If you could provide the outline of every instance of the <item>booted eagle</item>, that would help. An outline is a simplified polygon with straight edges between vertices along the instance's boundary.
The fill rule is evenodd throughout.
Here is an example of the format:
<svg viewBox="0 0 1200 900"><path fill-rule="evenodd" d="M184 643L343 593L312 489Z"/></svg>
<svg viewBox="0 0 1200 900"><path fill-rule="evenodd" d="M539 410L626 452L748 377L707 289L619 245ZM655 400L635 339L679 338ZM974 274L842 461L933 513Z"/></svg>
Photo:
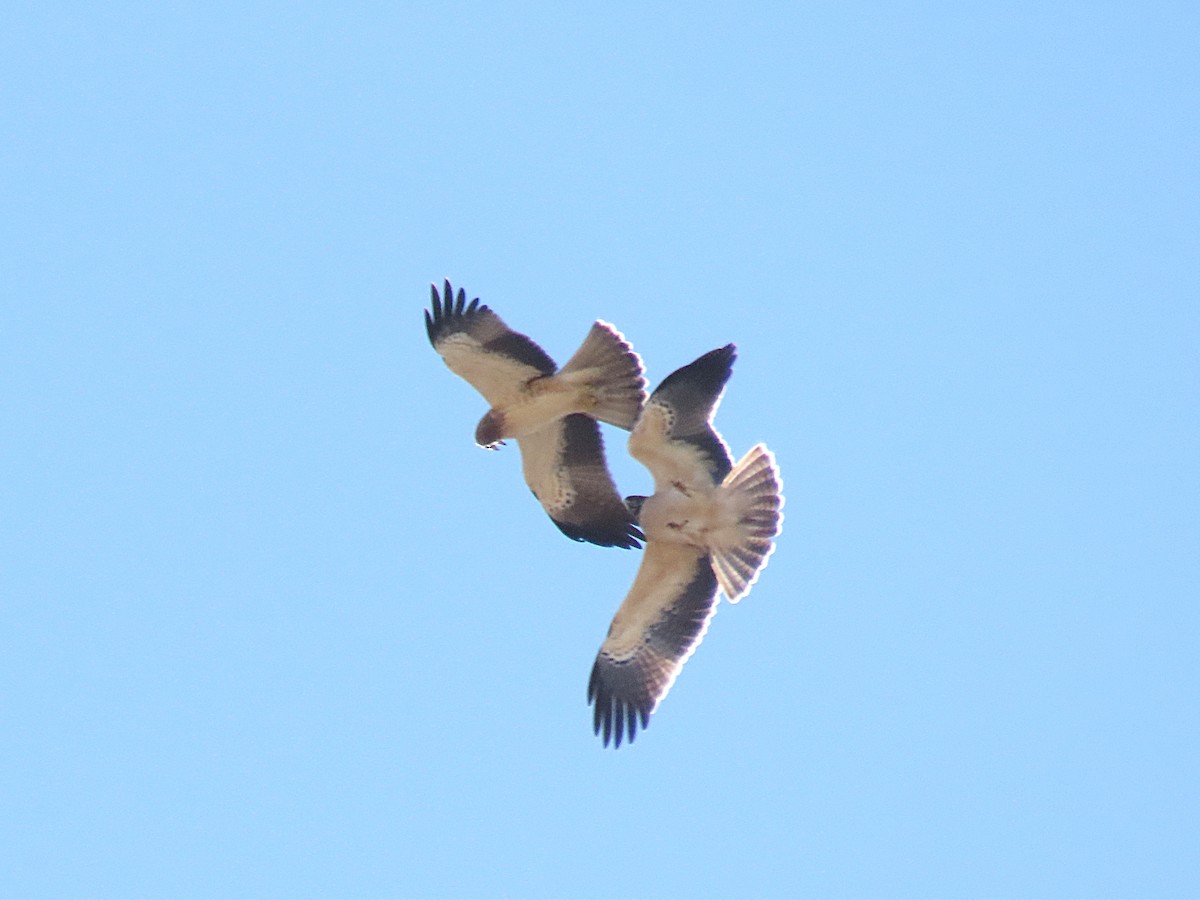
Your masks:
<svg viewBox="0 0 1200 900"><path fill-rule="evenodd" d="M581 346L561 370L531 338L510 329L492 310L475 299L468 304L461 287L455 297L448 280L442 297L432 285L432 311L424 311L429 340L450 369L479 391L491 407L478 424L474 437L479 445L494 450L506 439L515 439L520 450L525 481L557 527L572 540L625 548L639 547L642 536L628 507L622 502L607 467L598 420L631 430L646 396L642 361L615 327L597 320Z"/></svg>
<svg viewBox="0 0 1200 900"><path fill-rule="evenodd" d="M606 745L634 739L639 723L643 728L704 636L717 604L718 589L734 604L747 594L772 553L782 520L781 480L771 452L758 443L734 466L728 447L710 423L737 355L732 344L708 353L667 377L649 398L629 438L629 452L649 469L654 479L654 496L627 498L645 535L646 547L634 583L615 616L595 662L588 687L588 701L594 704L594 729Z"/></svg>

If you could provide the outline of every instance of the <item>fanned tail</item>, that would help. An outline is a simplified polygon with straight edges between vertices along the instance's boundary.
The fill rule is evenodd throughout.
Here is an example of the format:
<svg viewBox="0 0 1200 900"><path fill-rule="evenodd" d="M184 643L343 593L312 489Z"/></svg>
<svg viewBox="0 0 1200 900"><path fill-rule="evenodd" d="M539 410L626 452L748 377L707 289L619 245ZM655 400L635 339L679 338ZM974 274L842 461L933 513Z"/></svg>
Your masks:
<svg viewBox="0 0 1200 900"><path fill-rule="evenodd" d="M588 405L580 410L597 419L627 430L631 430L646 399L646 383L641 359L624 338L612 325L598 321L592 327L580 348L562 368L558 375L565 380L580 385L588 399Z"/></svg>
<svg viewBox="0 0 1200 900"><path fill-rule="evenodd" d="M729 538L712 549L712 564L721 590L730 601L735 603L748 593L774 549L774 539L779 533L783 517L782 510L784 500L780 475L772 454L762 443L753 447L733 468L721 484L722 503L727 505L736 515L736 526L729 531Z"/></svg>

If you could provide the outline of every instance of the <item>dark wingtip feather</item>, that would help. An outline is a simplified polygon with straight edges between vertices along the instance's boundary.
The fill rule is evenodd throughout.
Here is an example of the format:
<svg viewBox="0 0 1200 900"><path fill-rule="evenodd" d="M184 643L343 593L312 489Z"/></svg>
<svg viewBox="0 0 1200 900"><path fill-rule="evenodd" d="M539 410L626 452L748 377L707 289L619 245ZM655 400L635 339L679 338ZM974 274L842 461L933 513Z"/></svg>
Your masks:
<svg viewBox="0 0 1200 900"><path fill-rule="evenodd" d="M682 367L667 377L659 387L659 391L679 381L687 381L708 392L718 394L731 377L733 364L736 359L736 345L732 343L705 353L692 362Z"/></svg>
<svg viewBox="0 0 1200 900"><path fill-rule="evenodd" d="M611 744L615 750L623 743L631 743L637 735L639 722L643 731L647 727L653 702L649 696L639 699L619 696L605 680L601 671L601 661L599 658L593 667L588 686L588 702L593 705L593 732L602 739L603 746L607 747Z"/></svg>
<svg viewBox="0 0 1200 900"><path fill-rule="evenodd" d="M425 318L427 331L430 341L436 348L438 340L451 333L465 330L469 327L472 317L478 314L489 312L489 308L479 302L479 298L474 298L468 306L464 289L460 288L456 294L447 278L440 295L435 284L431 284L431 302L432 312L425 310Z"/></svg>
<svg viewBox="0 0 1200 900"><path fill-rule="evenodd" d="M426 327L428 337L431 343L435 345L435 339L438 329L438 325L443 318L443 313L440 296L436 285L431 282L431 310L424 310L424 316Z"/></svg>
<svg viewBox="0 0 1200 900"><path fill-rule="evenodd" d="M614 547L622 549L641 549L645 536L639 527L630 521L605 525L586 525L561 521L551 517L551 519L563 534L572 540L604 547Z"/></svg>
<svg viewBox="0 0 1200 900"><path fill-rule="evenodd" d="M700 403L714 404L732 375L732 367L736 357L736 346L732 343L708 352L671 373L658 386L651 395L680 394L685 398L690 398L689 405Z"/></svg>

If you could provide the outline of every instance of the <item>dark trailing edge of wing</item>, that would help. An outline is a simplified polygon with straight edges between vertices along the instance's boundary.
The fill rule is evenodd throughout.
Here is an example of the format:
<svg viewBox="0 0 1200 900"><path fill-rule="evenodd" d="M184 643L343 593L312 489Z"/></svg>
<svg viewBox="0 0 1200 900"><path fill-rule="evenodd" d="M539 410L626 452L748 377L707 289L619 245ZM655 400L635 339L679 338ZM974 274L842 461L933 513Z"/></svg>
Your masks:
<svg viewBox="0 0 1200 900"><path fill-rule="evenodd" d="M709 555L701 555L696 560L693 578L659 620L649 627L648 645L675 659L685 656L696 643L715 610L718 584Z"/></svg>
<svg viewBox="0 0 1200 900"><path fill-rule="evenodd" d="M573 523L561 521L552 517L552 521L566 537L578 542L584 542L604 547L615 547L623 549L640 549L646 537L637 526L631 523L615 523L608 525Z"/></svg>
<svg viewBox="0 0 1200 900"><path fill-rule="evenodd" d="M503 327L503 333L481 343L486 351L511 357L546 374L553 374L558 368L550 356L537 344L525 335L508 329L494 312L476 298L467 303L465 292L461 287L455 296L450 282L445 279L443 295L439 295L436 285L431 285L432 311L426 310L424 314L428 337L436 350L439 342L456 333L471 333L473 328L490 320Z"/></svg>
<svg viewBox="0 0 1200 900"><path fill-rule="evenodd" d="M551 517L562 533L573 540L609 547L639 548L645 537L636 524L636 516L620 498L607 467L603 439L599 424L588 415L572 414L562 418L563 444L561 463L571 474L571 482L577 493L576 505L570 506L562 519Z"/></svg>
<svg viewBox="0 0 1200 900"><path fill-rule="evenodd" d="M709 459L713 462L713 478L714 484L720 484L732 469L732 461L725 445L715 432L710 429L704 432L686 436L683 440L697 448Z"/></svg>
<svg viewBox="0 0 1200 900"><path fill-rule="evenodd" d="M630 742L636 737L638 722L645 729L656 704L669 685L667 672L677 666L698 641L716 607L717 582L709 556L698 556L693 578L662 616L648 628L642 647L629 659L619 662L599 653L590 676L587 695L589 703L594 703L593 720L594 733L601 736L605 747L611 742L616 749L624 739ZM646 665L647 658L659 665Z"/></svg>

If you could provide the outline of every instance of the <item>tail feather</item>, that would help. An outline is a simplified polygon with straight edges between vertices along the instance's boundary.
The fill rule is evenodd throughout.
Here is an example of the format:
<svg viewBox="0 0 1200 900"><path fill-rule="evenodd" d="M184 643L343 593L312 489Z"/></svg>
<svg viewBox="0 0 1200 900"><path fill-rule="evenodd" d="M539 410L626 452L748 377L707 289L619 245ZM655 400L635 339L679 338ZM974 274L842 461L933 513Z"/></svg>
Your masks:
<svg viewBox="0 0 1200 900"><path fill-rule="evenodd" d="M582 411L597 419L627 430L631 430L646 400L646 382L641 358L620 333L611 325L598 321L593 326L581 346L558 374L563 379L577 384L584 388L590 405Z"/></svg>
<svg viewBox="0 0 1200 900"><path fill-rule="evenodd" d="M720 490L736 517L736 526L732 530L731 539L714 548L711 555L712 563L721 590L731 602L736 602L747 594L761 572L774 549L773 539L779 534L782 521L783 500L781 479L772 453L760 443L750 450L733 468L723 481Z"/></svg>

